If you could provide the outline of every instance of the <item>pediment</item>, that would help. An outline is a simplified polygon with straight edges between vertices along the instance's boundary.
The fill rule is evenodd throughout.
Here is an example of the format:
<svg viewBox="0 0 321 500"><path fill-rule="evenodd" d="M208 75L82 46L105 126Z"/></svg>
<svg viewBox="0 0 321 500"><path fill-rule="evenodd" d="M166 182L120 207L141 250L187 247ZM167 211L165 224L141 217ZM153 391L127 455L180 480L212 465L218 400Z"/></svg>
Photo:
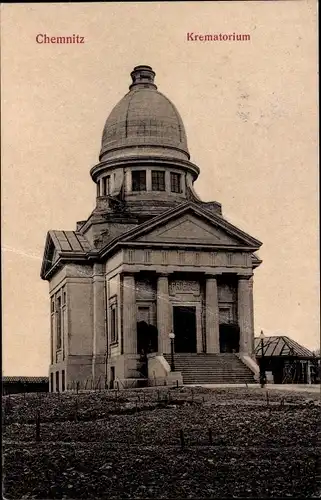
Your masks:
<svg viewBox="0 0 321 500"><path fill-rule="evenodd" d="M55 247L52 252L51 258L50 261L51 259L51 264L54 264L59 258L59 253Z"/></svg>
<svg viewBox="0 0 321 500"><path fill-rule="evenodd" d="M131 243L135 246L176 246L184 248L203 245L207 247L230 250L244 250L253 252L259 249L262 243L232 224L221 216L212 213L195 203L189 201L169 210L164 213L150 219L121 235L100 251L100 257L102 258L115 251L115 249L126 245L127 248ZM257 266L261 262L257 259Z"/></svg>
<svg viewBox="0 0 321 500"><path fill-rule="evenodd" d="M76 231L62 231L49 231L47 234L44 253L41 270L41 276L44 280L46 276L55 266L61 259L76 260L86 257L86 252L91 249L89 243L83 235Z"/></svg>
<svg viewBox="0 0 321 500"><path fill-rule="evenodd" d="M239 238L233 237L227 233L224 229L209 223L194 215L190 214L187 214L176 220L171 221L164 225L153 230L149 233L137 239L136 241L174 243L189 243L227 245L239 245L243 242Z"/></svg>

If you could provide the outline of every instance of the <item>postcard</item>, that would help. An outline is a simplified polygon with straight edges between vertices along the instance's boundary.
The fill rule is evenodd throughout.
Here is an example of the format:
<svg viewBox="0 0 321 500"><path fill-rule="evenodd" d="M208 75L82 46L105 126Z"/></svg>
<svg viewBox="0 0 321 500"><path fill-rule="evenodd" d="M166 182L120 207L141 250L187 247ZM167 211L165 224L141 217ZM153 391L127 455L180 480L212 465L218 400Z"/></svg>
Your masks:
<svg viewBox="0 0 321 500"><path fill-rule="evenodd" d="M317 3L313 0L240 1L200 2L5 3L1 4L2 173L3 353L2 363L5 455L4 494L6 498L192 498L317 496L315 432L319 409L320 371L318 229L318 130Z"/></svg>

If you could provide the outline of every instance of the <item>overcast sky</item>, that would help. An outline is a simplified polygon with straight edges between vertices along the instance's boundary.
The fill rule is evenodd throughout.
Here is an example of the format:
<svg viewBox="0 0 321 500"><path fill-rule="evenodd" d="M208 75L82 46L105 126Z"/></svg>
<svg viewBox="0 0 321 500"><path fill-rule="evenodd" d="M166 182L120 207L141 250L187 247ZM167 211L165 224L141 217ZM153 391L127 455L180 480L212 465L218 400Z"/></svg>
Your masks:
<svg viewBox="0 0 321 500"><path fill-rule="evenodd" d="M204 201L216 200L222 203L224 217L264 243L258 255L264 262L255 272L254 297L256 335L263 329L266 334L284 334L312 349L319 347L318 173L317 152L317 45L315 1L292 1L272 2L185 2L97 4L2 4L2 223L3 257L3 367L5 375L47 375L49 360L49 305L48 284L39 277L47 229L74 230L77 220L87 219L95 204L95 187L89 175L90 168L97 162L104 123L112 108L128 90L131 69L138 64L150 64L155 71L158 88L177 106L185 125L192 161L200 167L201 173L194 187ZM187 32L203 34L250 34L250 42L200 42L187 40ZM51 36L83 36L85 44L36 44L37 33Z"/></svg>

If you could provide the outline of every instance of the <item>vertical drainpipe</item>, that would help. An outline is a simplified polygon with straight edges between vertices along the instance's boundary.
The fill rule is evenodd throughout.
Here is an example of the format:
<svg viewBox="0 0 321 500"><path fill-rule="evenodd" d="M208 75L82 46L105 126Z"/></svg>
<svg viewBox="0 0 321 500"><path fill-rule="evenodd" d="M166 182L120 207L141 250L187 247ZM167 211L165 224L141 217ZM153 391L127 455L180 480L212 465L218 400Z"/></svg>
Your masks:
<svg viewBox="0 0 321 500"><path fill-rule="evenodd" d="M105 275L104 292L104 303L105 307L104 320L104 324L106 343L105 362L105 388L107 388L108 374L107 372L108 368L107 362L108 358L108 336L107 317L107 306L108 308L107 299L107 282L106 277Z"/></svg>

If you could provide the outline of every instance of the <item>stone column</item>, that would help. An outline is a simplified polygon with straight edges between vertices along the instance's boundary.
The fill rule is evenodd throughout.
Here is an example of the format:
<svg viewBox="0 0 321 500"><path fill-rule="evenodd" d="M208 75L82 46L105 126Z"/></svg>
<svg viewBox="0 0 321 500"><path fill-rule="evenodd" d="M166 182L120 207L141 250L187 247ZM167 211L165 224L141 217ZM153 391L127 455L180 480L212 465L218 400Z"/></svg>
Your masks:
<svg viewBox="0 0 321 500"><path fill-rule="evenodd" d="M254 344L254 313L253 292L253 276L249 278L249 286L250 314L250 329L249 333L248 350L248 351L251 356L254 352L255 347Z"/></svg>
<svg viewBox="0 0 321 500"><path fill-rule="evenodd" d="M102 265L95 263L93 271L93 355L92 374L94 382L97 384L100 376L100 385L103 386L105 371L105 356L107 352L107 343L105 323L106 311L107 304L105 302L105 279Z"/></svg>
<svg viewBox="0 0 321 500"><path fill-rule="evenodd" d="M158 352L161 354L166 353L170 353L170 342L169 335L171 328L170 302L169 298L168 275L163 274L158 276L157 285L157 318L158 340Z"/></svg>
<svg viewBox="0 0 321 500"><path fill-rule="evenodd" d="M123 338L124 354L137 354L137 331L136 308L136 298L135 279L134 275L123 275L123 302L122 306L123 314Z"/></svg>
<svg viewBox="0 0 321 500"><path fill-rule="evenodd" d="M251 352L252 338L254 334L252 328L252 324L251 299L251 295L249 279L251 277L240 277L238 281L238 322L240 330L240 352L249 354Z"/></svg>
<svg viewBox="0 0 321 500"><path fill-rule="evenodd" d="M219 338L219 315L218 298L217 281L214 276L207 276L206 279L206 349L207 353L220 353Z"/></svg>

